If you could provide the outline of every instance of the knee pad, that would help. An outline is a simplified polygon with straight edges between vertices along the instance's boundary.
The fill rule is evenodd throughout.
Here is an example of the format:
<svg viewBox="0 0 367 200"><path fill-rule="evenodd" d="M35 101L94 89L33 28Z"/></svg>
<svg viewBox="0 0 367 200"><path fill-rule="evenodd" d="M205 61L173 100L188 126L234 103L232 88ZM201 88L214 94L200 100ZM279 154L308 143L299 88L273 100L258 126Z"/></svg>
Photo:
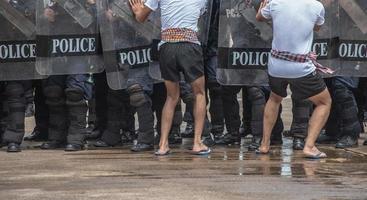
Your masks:
<svg viewBox="0 0 367 200"><path fill-rule="evenodd" d="M249 100L254 104L259 105L264 104L264 106L266 102L266 98L264 92L260 89L262 88L256 87L251 87L249 88L247 93L248 93Z"/></svg>
<svg viewBox="0 0 367 200"><path fill-rule="evenodd" d="M63 90L60 86L54 85L49 85L51 86L46 86L43 91L46 98L46 103L47 105L56 106L64 105L65 101Z"/></svg>
<svg viewBox="0 0 367 200"><path fill-rule="evenodd" d="M127 89L130 99L130 104L134 107L139 107L143 105L148 102L148 98L143 89L139 84L135 84L131 86Z"/></svg>
<svg viewBox="0 0 367 200"><path fill-rule="evenodd" d="M67 105L73 106L86 105L86 102L84 98L84 92L81 90L77 88L67 88L66 90L65 88L65 93L67 101L66 102Z"/></svg>

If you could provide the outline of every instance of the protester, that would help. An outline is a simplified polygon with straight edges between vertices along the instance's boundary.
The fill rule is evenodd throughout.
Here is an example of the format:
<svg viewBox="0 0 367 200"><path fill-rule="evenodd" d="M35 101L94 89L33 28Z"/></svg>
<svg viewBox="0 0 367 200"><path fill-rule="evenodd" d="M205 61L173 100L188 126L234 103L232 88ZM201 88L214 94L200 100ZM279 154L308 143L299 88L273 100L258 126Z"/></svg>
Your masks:
<svg viewBox="0 0 367 200"><path fill-rule="evenodd" d="M268 65L269 83L272 91L265 108L263 138L258 153L269 154L271 132L276 121L282 99L287 96L287 87L289 84L292 91L292 97L299 100L308 99L315 104L315 108L309 122L308 133L303 151L306 157L313 158L327 158L326 154L317 149L315 142L321 130L326 122L330 111L331 103L330 95L323 80L316 70L315 61L311 54L311 45L313 41L313 30L317 31L324 22L324 8L322 4L315 0L302 0L298 1L288 0L275 0L271 1L263 1L255 18L259 21L265 21L272 20L273 28L273 40L271 54ZM321 66L316 64L319 70Z"/></svg>

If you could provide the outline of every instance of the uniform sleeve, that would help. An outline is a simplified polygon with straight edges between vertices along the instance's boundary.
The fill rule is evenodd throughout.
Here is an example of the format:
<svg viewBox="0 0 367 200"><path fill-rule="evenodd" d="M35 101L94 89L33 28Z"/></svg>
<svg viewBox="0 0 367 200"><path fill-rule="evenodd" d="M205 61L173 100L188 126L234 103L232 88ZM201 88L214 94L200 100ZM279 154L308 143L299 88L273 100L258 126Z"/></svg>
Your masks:
<svg viewBox="0 0 367 200"><path fill-rule="evenodd" d="M146 6L152 10L154 11L158 9L159 7L159 0L146 0L145 5Z"/></svg>
<svg viewBox="0 0 367 200"><path fill-rule="evenodd" d="M321 8L318 14L316 22L316 25L320 25L319 26L324 24L325 20L325 10L322 4L321 7Z"/></svg>
<svg viewBox="0 0 367 200"><path fill-rule="evenodd" d="M271 13L271 3L273 2L270 2L260 11L262 16L267 19L271 19L272 18Z"/></svg>

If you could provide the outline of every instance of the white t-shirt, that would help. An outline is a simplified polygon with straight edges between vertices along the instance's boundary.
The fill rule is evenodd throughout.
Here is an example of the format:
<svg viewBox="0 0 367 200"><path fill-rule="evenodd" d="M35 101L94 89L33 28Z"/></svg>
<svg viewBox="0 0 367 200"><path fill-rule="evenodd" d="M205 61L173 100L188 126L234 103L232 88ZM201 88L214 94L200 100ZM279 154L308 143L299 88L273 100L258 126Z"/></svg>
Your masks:
<svg viewBox="0 0 367 200"><path fill-rule="evenodd" d="M187 28L197 32L198 30L198 20L205 8L207 0L146 0L145 5L154 11L160 8L161 10L161 17L162 31L171 28Z"/></svg>
<svg viewBox="0 0 367 200"><path fill-rule="evenodd" d="M285 51L298 54L308 54L311 50L313 39L313 30L315 25L322 25L325 21L324 17L325 11L323 5L316 0L271 0L266 7L261 10L262 16L268 19L272 19L273 27L273 38L272 49L280 51ZM269 57L268 70L270 75L274 77L285 78L299 78L307 75L315 71L315 67L312 62L300 63L287 61L274 58L271 56Z"/></svg>

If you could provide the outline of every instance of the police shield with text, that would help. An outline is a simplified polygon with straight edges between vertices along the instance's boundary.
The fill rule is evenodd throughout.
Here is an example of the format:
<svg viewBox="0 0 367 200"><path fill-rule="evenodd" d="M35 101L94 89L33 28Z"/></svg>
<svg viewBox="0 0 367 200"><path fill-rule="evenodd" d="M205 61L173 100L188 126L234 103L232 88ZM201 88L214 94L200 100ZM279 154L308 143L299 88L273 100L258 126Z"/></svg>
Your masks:
<svg viewBox="0 0 367 200"><path fill-rule="evenodd" d="M154 121L150 96L153 91L153 80L149 75L149 64L152 60L151 57L152 36L155 32L159 33L160 29L152 23L152 20L142 23L137 22L131 10L128 0L102 0L98 2L98 18L100 25L107 79L108 84L110 88L108 96L108 121L106 130L102 135L101 140L97 146L103 143L109 146L113 146L121 142L120 127L121 121L128 113L127 107L131 106L138 116L139 128L137 142L130 150L138 152L153 149L154 139Z"/></svg>
<svg viewBox="0 0 367 200"><path fill-rule="evenodd" d="M92 97L92 87L93 81L90 74L103 71L103 61L101 53L101 45L99 40L97 19L96 4L95 0L37 0L37 56L36 61L37 71L42 74L52 75L43 82L43 91L46 98L46 102L49 107L49 135L48 142L41 145L41 149L53 149L64 147L66 151L77 151L83 148L86 132L86 116L88 108L87 103Z"/></svg>
<svg viewBox="0 0 367 200"><path fill-rule="evenodd" d="M239 111L239 104L237 98L237 94L242 89L243 106L244 116L243 123L253 136L249 150L254 150L259 147L262 135L263 125L263 115L265 104L269 94L267 68L267 64L272 38L272 29L271 24L257 22L255 17L258 8L261 1L255 0L222 0L221 4L219 24L218 59L217 79L219 83L223 85L223 99L224 113L228 134L223 137L219 142L225 144L236 142L240 139L239 130L241 122ZM281 142L281 134L283 126L279 117L276 126L273 142Z"/></svg>
<svg viewBox="0 0 367 200"><path fill-rule="evenodd" d="M0 0L0 22L2 29L0 33L0 95L2 96L0 105L8 104L6 108L0 108L2 114L3 109L7 110L8 116L6 126L3 134L0 133L0 141L3 140L3 144L8 146L7 152L17 152L21 150L20 145L23 139L25 128L24 123L26 104L26 98L28 94L33 95L32 86L32 80L46 78L37 73L35 65L36 50L35 33L35 2L22 0L12 0L8 1ZM1 114L0 120L5 120Z"/></svg>

